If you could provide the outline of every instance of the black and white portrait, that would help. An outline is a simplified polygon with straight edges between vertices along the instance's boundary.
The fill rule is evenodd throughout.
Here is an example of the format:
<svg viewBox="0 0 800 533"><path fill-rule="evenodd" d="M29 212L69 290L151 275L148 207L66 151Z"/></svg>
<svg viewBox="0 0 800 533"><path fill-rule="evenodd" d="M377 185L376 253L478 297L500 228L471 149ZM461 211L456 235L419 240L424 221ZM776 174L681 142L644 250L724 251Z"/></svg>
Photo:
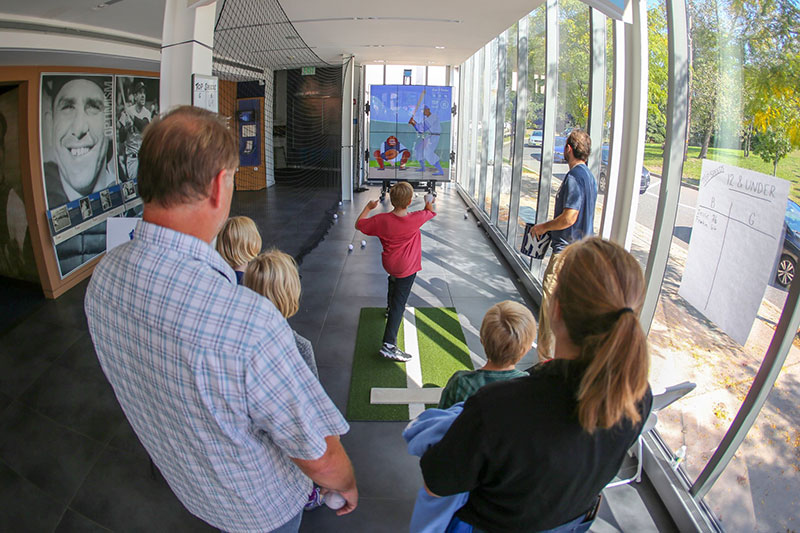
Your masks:
<svg viewBox="0 0 800 533"><path fill-rule="evenodd" d="M103 211L107 211L112 207L112 203L109 191L108 190L104 190L100 192L101 207Z"/></svg>
<svg viewBox="0 0 800 533"><path fill-rule="evenodd" d="M92 211L91 204L88 198L82 198L80 201L80 205L81 215L83 220L89 220L92 216Z"/></svg>
<svg viewBox="0 0 800 533"><path fill-rule="evenodd" d="M41 133L43 170L49 210L107 188L116 183L113 162L113 129L111 104L113 77L98 75L53 75L42 75L41 108Z"/></svg>
<svg viewBox="0 0 800 533"><path fill-rule="evenodd" d="M118 163L118 174L120 181L128 181L136 178L138 171L138 155L141 144L144 129L158 114L159 80L155 78L116 76L115 108Z"/></svg>
<svg viewBox="0 0 800 533"><path fill-rule="evenodd" d="M113 75L43 74L41 80L40 134L41 138L43 173L48 206L50 210L108 188L117 183L114 161L112 97L113 91ZM62 278L105 250L105 223L101 222L56 245L56 253Z"/></svg>

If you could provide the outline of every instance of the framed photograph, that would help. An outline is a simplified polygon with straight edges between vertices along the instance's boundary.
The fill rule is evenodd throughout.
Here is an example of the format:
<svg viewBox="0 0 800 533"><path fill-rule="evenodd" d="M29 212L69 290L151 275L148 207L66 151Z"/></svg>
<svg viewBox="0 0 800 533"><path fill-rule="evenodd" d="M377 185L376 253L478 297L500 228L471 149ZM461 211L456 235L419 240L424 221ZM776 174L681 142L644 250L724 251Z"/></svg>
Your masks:
<svg viewBox="0 0 800 533"><path fill-rule="evenodd" d="M117 170L119 181L123 182L136 179L138 171L138 155L145 127L159 114L159 97L160 83L158 78L124 76L116 75L115 80L115 89L114 111L116 136Z"/></svg>
<svg viewBox="0 0 800 533"><path fill-rule="evenodd" d="M54 229L57 233L71 226L71 222L67 206L64 205L55 209L51 210L51 216Z"/></svg>
<svg viewBox="0 0 800 533"><path fill-rule="evenodd" d="M92 216L92 209L90 201L88 197L80 199L80 206L81 216L83 220L89 220Z"/></svg>
<svg viewBox="0 0 800 533"><path fill-rule="evenodd" d="M100 191L100 195L101 207L103 211L107 211L107 210L111 209L112 205L111 195L109 190Z"/></svg>
<svg viewBox="0 0 800 533"><path fill-rule="evenodd" d="M137 193L136 194L136 189L135 182L131 181L127 181L122 184L122 192L123 200L127 201L136 197Z"/></svg>

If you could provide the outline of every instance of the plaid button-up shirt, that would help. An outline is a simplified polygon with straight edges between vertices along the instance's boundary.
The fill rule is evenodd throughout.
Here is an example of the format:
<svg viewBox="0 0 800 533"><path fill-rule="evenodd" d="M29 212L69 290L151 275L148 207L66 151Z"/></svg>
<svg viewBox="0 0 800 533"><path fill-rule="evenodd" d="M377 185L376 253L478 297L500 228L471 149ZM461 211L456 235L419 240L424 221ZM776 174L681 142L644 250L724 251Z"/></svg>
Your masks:
<svg viewBox="0 0 800 533"><path fill-rule="evenodd" d="M181 502L193 513L212 525L230 532L268 531L282 525L301 510L313 484L289 458L317 459L326 451L325 436L347 433L348 425L298 353L292 331L273 305L265 298L237 284L234 272L207 243L185 234L141 221L136 227L134 240L112 250L97 266L86 294L85 307L91 335L101 364L132 427Z"/></svg>

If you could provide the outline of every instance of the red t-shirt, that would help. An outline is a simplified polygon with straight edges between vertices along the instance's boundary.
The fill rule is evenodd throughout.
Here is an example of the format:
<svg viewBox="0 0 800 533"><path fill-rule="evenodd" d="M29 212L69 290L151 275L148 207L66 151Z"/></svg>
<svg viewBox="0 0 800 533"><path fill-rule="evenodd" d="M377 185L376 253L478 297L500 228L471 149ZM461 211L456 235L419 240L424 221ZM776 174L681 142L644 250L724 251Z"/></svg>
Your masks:
<svg viewBox="0 0 800 533"><path fill-rule="evenodd" d="M389 275L399 278L407 277L421 270L421 235L419 229L423 224L435 216L434 212L426 210L422 210L409 213L404 216L398 216L392 213L383 213L359 220L356 226L358 230L367 235L376 236L380 239L383 247L382 258L383 267Z"/></svg>

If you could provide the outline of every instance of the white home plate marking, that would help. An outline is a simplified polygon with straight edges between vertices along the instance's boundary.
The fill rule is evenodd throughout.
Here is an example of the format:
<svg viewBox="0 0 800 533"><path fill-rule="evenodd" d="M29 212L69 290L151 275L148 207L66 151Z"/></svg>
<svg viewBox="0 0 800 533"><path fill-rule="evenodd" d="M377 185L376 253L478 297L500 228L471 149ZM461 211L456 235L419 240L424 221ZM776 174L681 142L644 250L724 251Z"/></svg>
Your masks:
<svg viewBox="0 0 800 533"><path fill-rule="evenodd" d="M413 357L406 363L407 383L407 388L413 390L422 388L422 375L416 324L415 307L406 307L404 314L404 338L405 346L404 351ZM412 420L424 411L425 407L425 403L409 403L409 419Z"/></svg>

